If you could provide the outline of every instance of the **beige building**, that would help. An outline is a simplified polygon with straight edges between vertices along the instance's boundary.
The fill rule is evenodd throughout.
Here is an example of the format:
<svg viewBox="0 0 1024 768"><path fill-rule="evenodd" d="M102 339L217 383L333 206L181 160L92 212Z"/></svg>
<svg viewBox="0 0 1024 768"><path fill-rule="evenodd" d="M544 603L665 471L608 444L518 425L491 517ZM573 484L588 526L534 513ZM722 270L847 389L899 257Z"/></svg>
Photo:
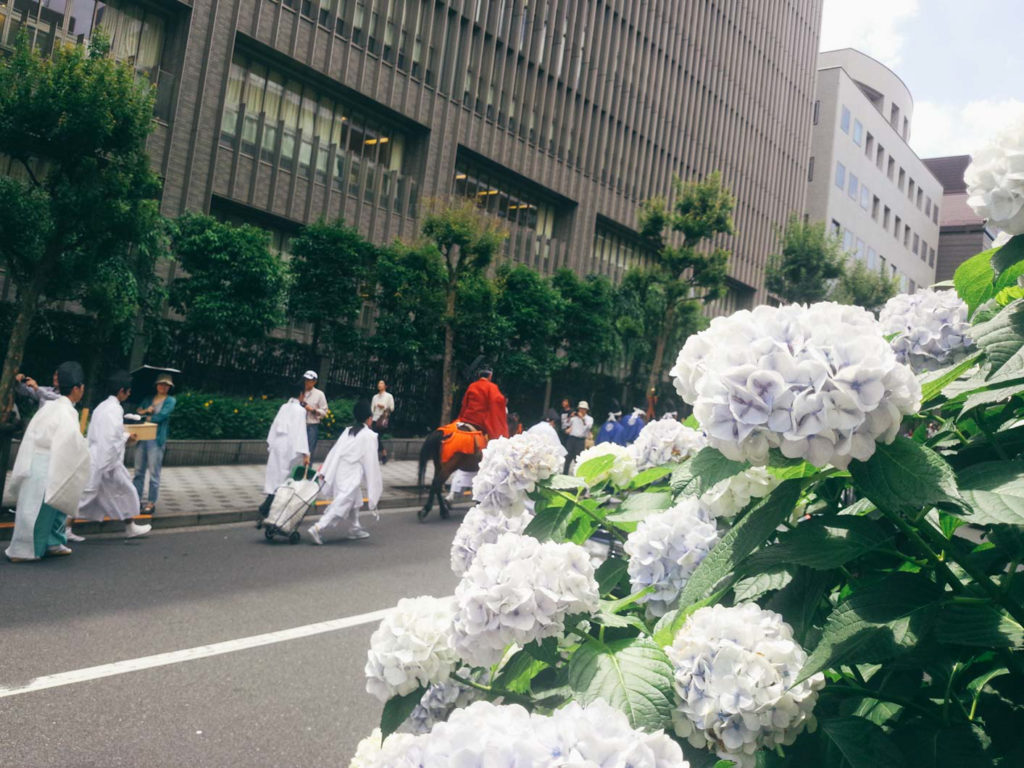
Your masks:
<svg viewBox="0 0 1024 768"><path fill-rule="evenodd" d="M967 204L967 191L963 176L972 158L968 155L926 158L924 162L942 184L944 190L942 208L939 221L940 229L936 269L936 281L951 280L957 267L970 257L989 248L999 231L990 228Z"/></svg>
<svg viewBox="0 0 1024 768"><path fill-rule="evenodd" d="M908 145L913 119L913 99L902 80L883 64L852 48L820 53L818 60L818 74L812 120L813 130L805 212L811 221L822 221L842 240L843 250L872 268L883 268L900 280L902 290L910 292L934 282L943 186Z"/></svg>

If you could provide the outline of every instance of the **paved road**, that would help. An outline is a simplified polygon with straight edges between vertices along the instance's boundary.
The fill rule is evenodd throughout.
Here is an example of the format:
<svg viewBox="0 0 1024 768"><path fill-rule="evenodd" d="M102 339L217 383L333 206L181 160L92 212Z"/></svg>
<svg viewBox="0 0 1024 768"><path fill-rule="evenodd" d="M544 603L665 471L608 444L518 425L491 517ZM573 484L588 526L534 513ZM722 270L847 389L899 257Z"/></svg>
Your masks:
<svg viewBox="0 0 1024 768"><path fill-rule="evenodd" d="M448 549L461 515L418 525L412 511L386 511L377 523L365 518L373 537L359 542L328 540L326 546L270 544L249 524L158 531L143 540L93 536L70 557L23 565L0 563L0 689L16 689L39 677L363 614L390 607L402 596L451 594L457 581L448 569ZM298 639L0 698L0 762L9 767L139 768L229 766L345 766L357 743L379 720L380 704L364 692L362 671L369 637L379 621L374 621Z"/></svg>

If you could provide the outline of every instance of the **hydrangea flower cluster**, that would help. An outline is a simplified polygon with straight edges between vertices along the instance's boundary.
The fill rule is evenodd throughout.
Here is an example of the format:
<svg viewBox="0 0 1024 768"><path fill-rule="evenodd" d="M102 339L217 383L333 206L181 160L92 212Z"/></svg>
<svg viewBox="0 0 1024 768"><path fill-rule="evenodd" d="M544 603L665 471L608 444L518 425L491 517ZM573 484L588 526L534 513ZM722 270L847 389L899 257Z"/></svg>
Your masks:
<svg viewBox="0 0 1024 768"><path fill-rule="evenodd" d="M637 473L637 465L632 451L627 447L612 443L601 443L585 450L578 455L573 472L576 476L580 476L579 468L588 461L601 456L610 455L614 457L614 461L609 469L599 473L588 481L591 486L596 486L610 479L615 486L621 488L626 487Z"/></svg>
<svg viewBox="0 0 1024 768"><path fill-rule="evenodd" d="M900 334L890 342L899 361L909 365L917 372L932 370L960 362L969 354L974 342L967 336L969 328L967 304L953 291L921 290L914 294L900 294L889 299L880 314L879 320L886 335Z"/></svg>
<svg viewBox="0 0 1024 768"><path fill-rule="evenodd" d="M446 680L459 660L450 643L454 607L452 599L423 596L416 598L403 598L387 615L372 635L365 668L367 692L386 702L392 696L409 694L418 687Z"/></svg>
<svg viewBox="0 0 1024 768"><path fill-rule="evenodd" d="M644 426L636 440L631 446L638 470L641 471L671 462L678 462L690 458L707 445L707 440L701 432L685 426L675 419L653 421Z"/></svg>
<svg viewBox="0 0 1024 768"><path fill-rule="evenodd" d="M419 734L429 732L436 723L446 720L456 708L463 708L477 698L477 693L472 689L453 681L448 681L433 684L426 690L418 703L400 729L406 733Z"/></svg>
<svg viewBox="0 0 1024 768"><path fill-rule="evenodd" d="M690 768L679 745L663 732L647 733L632 728L624 714L599 699L585 708L574 702L548 716L530 713L520 705L501 705L480 701L453 712L448 720L437 724L429 733L414 737L395 733L384 741L381 751L367 762L360 763L358 768L449 768L453 766L515 765L524 768L558 766L631 766L635 768Z"/></svg>
<svg viewBox="0 0 1024 768"><path fill-rule="evenodd" d="M714 518L725 519L732 518L748 505L752 499L768 496L781 481L764 467L752 467L716 484L699 498Z"/></svg>
<svg viewBox="0 0 1024 768"><path fill-rule="evenodd" d="M964 175L968 196L967 203L979 216L987 219L991 225L1014 235L1024 233L1024 119L1000 133L988 144L973 154L971 163Z"/></svg>
<svg viewBox="0 0 1024 768"><path fill-rule="evenodd" d="M473 666L491 666L499 661L510 643L521 644L564 633L564 617L570 614L595 611L598 606L598 587L589 555L582 547L570 543L540 542L531 537L509 533L501 535L496 542L482 545L455 591L456 608L453 629L452 644L459 656Z"/></svg>
<svg viewBox="0 0 1024 768"><path fill-rule="evenodd" d="M851 459L866 460L874 453L876 441L891 442L896 436L903 415L918 410L922 389L910 368L898 362L877 321L866 309L825 302L808 306L760 307L713 319L708 329L688 338L671 372L679 395L694 406L694 414L708 436L709 443L731 459L764 466L768 460L769 449L778 447L786 457L804 459L817 466L832 465L845 469Z"/></svg>
<svg viewBox="0 0 1024 768"><path fill-rule="evenodd" d="M816 724L812 711L825 680L821 672L794 686L807 657L805 651L793 640L791 627L776 613L765 610L753 603L743 603L733 607L718 605L699 609L690 616L666 651L673 665L678 705L673 712L673 725L677 734L688 739L693 746L714 748L721 758L734 760L744 768L755 765L754 753L760 748L791 744L805 728L813 730Z"/></svg>
<svg viewBox="0 0 1024 768"><path fill-rule="evenodd" d="M628 536L624 549L629 557L627 569L634 592L652 585L656 589L642 598L650 616L659 617L671 610L693 572L719 540L718 531L708 510L696 498L687 498L665 511L650 515L639 524L634 532Z"/></svg>
<svg viewBox="0 0 1024 768"><path fill-rule="evenodd" d="M565 457L565 448L557 445L537 434L523 433L509 439L499 438L489 442L484 450L479 470L473 481L473 496L479 506L489 511L502 512L507 515L520 515L525 508L529 493L533 491L538 481L546 479L561 470Z"/></svg>
<svg viewBox="0 0 1024 768"><path fill-rule="evenodd" d="M495 542L503 533L521 534L534 516L529 512L511 517L498 512L491 512L479 506L474 506L466 513L454 538L450 553L450 562L452 570L457 576L462 576L468 569L482 544Z"/></svg>
<svg viewBox="0 0 1024 768"><path fill-rule="evenodd" d="M393 733L386 739L382 739L382 733L380 728L375 728L370 735L361 739L356 748L355 753L349 764L349 768L373 768L403 764L406 752L415 744L417 738L414 734L399 732Z"/></svg>

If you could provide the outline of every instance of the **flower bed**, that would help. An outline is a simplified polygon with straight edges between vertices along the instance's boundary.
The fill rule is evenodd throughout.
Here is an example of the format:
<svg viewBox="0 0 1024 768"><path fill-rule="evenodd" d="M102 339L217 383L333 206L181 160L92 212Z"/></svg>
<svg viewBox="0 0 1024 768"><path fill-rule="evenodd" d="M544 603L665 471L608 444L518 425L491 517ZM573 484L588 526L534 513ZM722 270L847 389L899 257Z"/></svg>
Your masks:
<svg viewBox="0 0 1024 768"><path fill-rule="evenodd" d="M188 391L176 395L176 405L171 420L171 436L177 440L240 439L264 439L277 412L284 399L260 395L244 397ZM336 399L329 401L330 409L321 422L320 439L334 439L351 421L353 400Z"/></svg>

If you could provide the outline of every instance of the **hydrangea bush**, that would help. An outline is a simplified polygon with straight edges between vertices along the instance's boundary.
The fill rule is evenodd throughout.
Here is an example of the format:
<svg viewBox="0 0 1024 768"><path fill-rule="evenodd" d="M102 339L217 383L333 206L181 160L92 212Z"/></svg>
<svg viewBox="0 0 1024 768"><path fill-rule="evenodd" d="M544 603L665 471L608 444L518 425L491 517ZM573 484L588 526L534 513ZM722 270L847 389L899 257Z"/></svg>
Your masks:
<svg viewBox="0 0 1024 768"><path fill-rule="evenodd" d="M957 363L968 356L974 345L968 333L967 304L953 291L921 290L913 294L900 294L890 299L880 312L879 320L886 335L894 335L891 345L899 361L909 365L916 371L936 370L944 366Z"/></svg>
<svg viewBox="0 0 1024 768"><path fill-rule="evenodd" d="M451 563L461 580L450 602L427 597L401 603L373 636L367 664L367 689L385 702L380 731L360 744L353 766L703 766L866 768L1024 765L1024 576L1024 287L1024 234L965 263L953 278L961 306L940 318L921 307L953 307L952 295L923 298L890 329L861 310L829 304L741 311L686 341L673 372L678 390L695 410L685 426L658 422L628 451L602 449L582 454L571 478L560 474L561 454L516 438L489 445L472 509L455 538ZM928 369L916 374L898 355L930 354ZM921 329L949 342L948 324L965 342L931 347Z"/></svg>

